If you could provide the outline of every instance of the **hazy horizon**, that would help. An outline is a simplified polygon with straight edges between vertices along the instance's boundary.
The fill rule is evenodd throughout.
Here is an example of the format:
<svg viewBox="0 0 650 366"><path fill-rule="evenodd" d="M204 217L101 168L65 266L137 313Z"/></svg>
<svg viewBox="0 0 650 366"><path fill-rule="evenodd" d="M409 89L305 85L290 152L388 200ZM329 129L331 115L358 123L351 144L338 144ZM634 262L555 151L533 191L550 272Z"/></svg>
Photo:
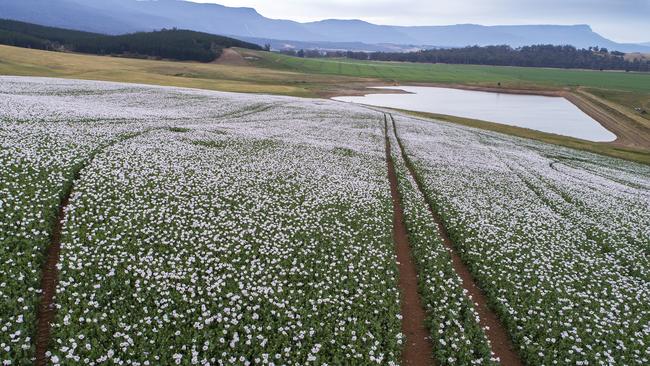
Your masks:
<svg viewBox="0 0 650 366"><path fill-rule="evenodd" d="M201 3L214 3L234 7L252 7L265 17L305 22L332 19L358 19L377 24L411 26L463 24L498 25L541 24L568 25L587 24L596 32L617 42L630 43L650 42L650 24L647 20L647 14L650 14L650 0L626 0L622 1L606 0L549 0L545 1L531 0L490 0L486 1L458 0L451 4L440 0L404 0L398 6L391 0L276 0L272 2L260 0L189 0Z"/></svg>

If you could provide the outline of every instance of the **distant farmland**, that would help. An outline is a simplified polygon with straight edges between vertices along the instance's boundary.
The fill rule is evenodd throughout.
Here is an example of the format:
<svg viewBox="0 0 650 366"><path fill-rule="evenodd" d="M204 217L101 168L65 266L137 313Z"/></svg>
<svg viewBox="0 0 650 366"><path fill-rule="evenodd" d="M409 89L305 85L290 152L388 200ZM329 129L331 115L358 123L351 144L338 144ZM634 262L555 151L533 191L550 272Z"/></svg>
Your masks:
<svg viewBox="0 0 650 366"><path fill-rule="evenodd" d="M528 87L532 88L555 87L577 87L598 88L650 94L650 73L629 73L614 71L571 70L544 68L514 67L505 67L470 65L426 64L372 61L363 61L348 59L324 59L300 58L277 54L265 54L257 64L265 67L289 70L307 73L328 74L399 81L400 82L433 83L484 84L493 86L500 82L505 87ZM259 54L241 50L242 53Z"/></svg>

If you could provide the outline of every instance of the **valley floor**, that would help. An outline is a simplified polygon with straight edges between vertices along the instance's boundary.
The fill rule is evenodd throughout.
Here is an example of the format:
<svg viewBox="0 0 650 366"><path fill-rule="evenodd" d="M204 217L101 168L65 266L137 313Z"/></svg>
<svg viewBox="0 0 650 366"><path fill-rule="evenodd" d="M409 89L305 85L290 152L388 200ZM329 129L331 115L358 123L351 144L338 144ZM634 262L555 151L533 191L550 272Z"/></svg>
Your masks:
<svg viewBox="0 0 650 366"><path fill-rule="evenodd" d="M0 360L6 364L153 364L381 364L533 364L648 364L650 301L650 168L645 165L476 128L325 100L75 80L0 76L0 269Z"/></svg>

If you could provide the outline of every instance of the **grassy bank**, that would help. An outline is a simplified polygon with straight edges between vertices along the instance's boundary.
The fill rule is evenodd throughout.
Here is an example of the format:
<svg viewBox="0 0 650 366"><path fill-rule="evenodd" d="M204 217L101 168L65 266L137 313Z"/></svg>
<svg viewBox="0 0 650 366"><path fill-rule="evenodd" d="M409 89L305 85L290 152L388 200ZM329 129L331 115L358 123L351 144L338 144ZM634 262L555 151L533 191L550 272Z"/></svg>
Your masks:
<svg viewBox="0 0 650 366"><path fill-rule="evenodd" d="M307 73L324 74L381 79L386 81L429 83L468 84L493 86L500 82L503 87L539 89L540 88L560 88L585 87L650 94L650 73L629 73L614 71L571 70L563 69L461 65L385 62L375 61L362 61L346 59L311 59L291 57L286 55L255 52L241 50L241 52L260 58L255 64L268 68L297 71Z"/></svg>
<svg viewBox="0 0 650 366"><path fill-rule="evenodd" d="M492 131L514 136L536 140L544 142L599 154L614 157L646 164L650 164L650 152L637 149L617 147L607 143L592 142L575 138L553 134L519 127L479 120L439 114L401 110L396 110L403 113L423 118L439 120L481 129Z"/></svg>
<svg viewBox="0 0 650 366"><path fill-rule="evenodd" d="M177 62L135 59L53 52L5 46L0 46L0 75L36 76L137 83L196 88L222 91L276 94L309 97L315 97L334 89L340 89L342 84L348 86L371 82L355 78L320 75L311 75L295 72L261 68L253 66L239 66L192 62Z"/></svg>

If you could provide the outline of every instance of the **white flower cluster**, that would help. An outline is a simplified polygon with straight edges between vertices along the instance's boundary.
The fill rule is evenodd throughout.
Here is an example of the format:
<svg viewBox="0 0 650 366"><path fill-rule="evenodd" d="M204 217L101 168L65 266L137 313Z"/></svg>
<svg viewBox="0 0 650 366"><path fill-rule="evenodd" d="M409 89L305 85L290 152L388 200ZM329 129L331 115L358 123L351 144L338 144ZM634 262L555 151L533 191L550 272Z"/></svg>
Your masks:
<svg viewBox="0 0 650 366"><path fill-rule="evenodd" d="M402 345L396 265L391 234L392 209L386 172L381 115L333 102L83 82L40 79L0 78L4 94L15 101L2 117L3 155L15 162L3 184L17 185L13 194L43 186L53 191L47 205L36 199L11 209L19 213L55 209L70 173L51 183L49 168L69 172L84 164L74 188L64 225L53 345L48 356L53 364L121 364L144 365L171 364L398 364ZM3 297L2 320L25 283L14 277L1 277L12 290ZM11 273L23 273L37 288L41 256L31 259L32 272L22 264L12 265ZM8 337L1 361L24 361L31 350L20 353ZM39 161L48 156L50 139L62 150L42 164L17 159L23 153ZM43 221L38 254L45 248L50 221ZM39 180L11 176L12 171L31 171ZM33 326L20 328L16 320L10 323L24 335L33 332ZM2 261L22 259L23 252L13 252ZM34 322L34 306L25 310ZM25 130L33 134L23 142ZM20 245L34 244L30 238ZM28 338L20 342L30 347Z"/></svg>
<svg viewBox="0 0 650 366"><path fill-rule="evenodd" d="M532 364L650 364L650 265L650 168L637 164L478 130L402 117L397 117L399 134L426 185L428 199L436 203L463 257L498 309L519 348L522 357Z"/></svg>
<svg viewBox="0 0 650 366"><path fill-rule="evenodd" d="M0 77L0 262L0 359L3 363L18 360L29 362L33 355L33 337L42 266L60 201L70 185L75 174L96 151L127 136L154 128L172 126L197 114L193 106L200 105L203 119L196 120L210 122L226 116L245 113L251 103L239 98L229 98L223 103L215 103L226 97L217 94L211 95L192 90L129 86L119 84L35 78Z"/></svg>
<svg viewBox="0 0 650 366"><path fill-rule="evenodd" d="M5 361L7 357L1 357L6 353L11 359L29 360L31 356L37 303L44 254L50 240L51 231L63 193L69 185L76 168L86 160L102 143L118 136L120 131L112 126L95 126L91 128L73 123L42 123L38 120L22 121L3 118L0 122L0 263L0 350L0 361ZM0 110L7 112L6 106Z"/></svg>

